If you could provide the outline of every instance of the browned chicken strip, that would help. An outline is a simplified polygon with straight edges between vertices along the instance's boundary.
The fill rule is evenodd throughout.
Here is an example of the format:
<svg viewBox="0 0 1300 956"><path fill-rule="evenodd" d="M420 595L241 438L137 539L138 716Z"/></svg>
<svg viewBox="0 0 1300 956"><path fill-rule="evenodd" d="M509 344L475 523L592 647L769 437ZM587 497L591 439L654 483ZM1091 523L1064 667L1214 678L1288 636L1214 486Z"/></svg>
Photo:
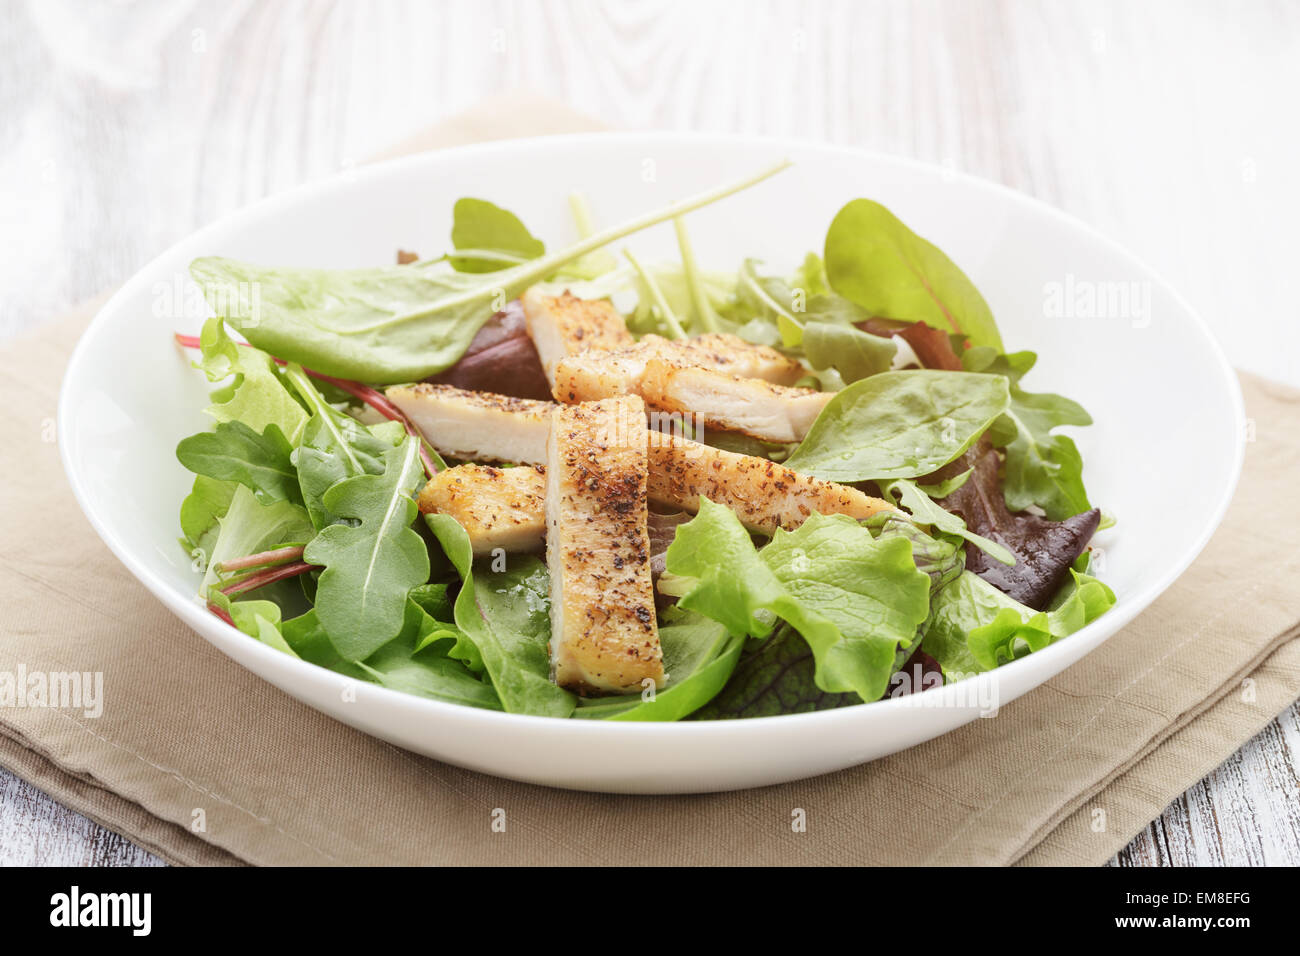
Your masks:
<svg viewBox="0 0 1300 956"><path fill-rule="evenodd" d="M606 350L628 347L635 344L623 317L607 299L580 299L566 292L558 296L545 295L536 286L525 292L521 298L528 332L540 357L544 371L553 385L556 364L566 357L591 349Z"/></svg>
<svg viewBox="0 0 1300 956"><path fill-rule="evenodd" d="M488 554L499 548L509 552L541 551L545 543L545 467L540 465L500 468L475 464L465 464L434 474L419 495L418 503L420 512L449 514L467 531L475 555Z"/></svg>
<svg viewBox="0 0 1300 956"><path fill-rule="evenodd" d="M737 432L769 442L784 443L802 441L818 414L833 397L833 393L776 385L755 378L745 378L705 367L683 366L653 356L646 364L640 379L639 392L649 406L662 411L695 415L706 427Z"/></svg>
<svg viewBox="0 0 1300 956"><path fill-rule="evenodd" d="M729 507L749 529L770 535L779 527L792 531L814 512L825 514L844 514L860 520L883 510L893 510L893 506L854 488L807 476L766 459L734 453L663 433L651 432L648 450L650 469L648 495L654 502L697 512L701 496Z"/></svg>
<svg viewBox="0 0 1300 956"><path fill-rule="evenodd" d="M656 358L675 367L700 367L781 385L790 385L806 374L805 369L796 361L768 347L753 345L731 334L709 334L698 338L672 341L655 335L647 335L631 347L610 351L578 353L561 360L555 368L553 393L557 400L568 403L593 400L624 394L642 394L641 381L649 361Z"/></svg>
<svg viewBox="0 0 1300 956"><path fill-rule="evenodd" d="M647 495L656 504L697 512L701 496L731 508L749 529L770 535L779 527L792 531L814 511L824 514L844 514L860 520L893 506L851 487L805 476L765 459L737 454L661 433L649 432ZM468 531L475 553L486 553L497 547L513 550L534 550L545 537L545 467L496 469L466 464L434 476L420 497L420 510L452 513Z"/></svg>
<svg viewBox="0 0 1300 956"><path fill-rule="evenodd" d="M422 383L411 386L388 387L385 394L412 422L441 455L457 458L530 464L545 462L547 434L553 403L460 389L449 385Z"/></svg>
<svg viewBox="0 0 1300 956"><path fill-rule="evenodd" d="M547 562L550 570L552 635L550 649L553 679L560 685L586 695L640 691L648 680L661 687L664 677L651 575L647 517L647 434L644 407L639 397L626 396L556 409L553 416L548 447L546 504L547 526Z"/></svg>

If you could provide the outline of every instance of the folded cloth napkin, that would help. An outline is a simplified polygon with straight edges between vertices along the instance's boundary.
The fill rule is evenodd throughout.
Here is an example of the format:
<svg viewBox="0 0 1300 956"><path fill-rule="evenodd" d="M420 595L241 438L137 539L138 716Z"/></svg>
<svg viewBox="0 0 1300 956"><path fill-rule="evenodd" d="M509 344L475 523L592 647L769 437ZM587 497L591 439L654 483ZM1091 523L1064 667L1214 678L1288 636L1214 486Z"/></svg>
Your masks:
<svg viewBox="0 0 1300 956"><path fill-rule="evenodd" d="M910 750L857 768L785 785L725 794L645 797L574 793L502 780L406 753L309 709L236 665L174 619L109 553L73 503L53 435L58 388L71 349L96 307L90 304L0 349L0 427L8 463L0 509L0 673L102 672L102 712L0 705L0 764L82 813L172 862L194 864L907 864L1097 864L1109 859L1172 800L1230 755L1300 695L1300 499L1292 487L1300 468L1300 392L1242 375L1247 408L1255 426L1236 503L1202 557L1157 603L1083 661L998 713ZM546 101L511 96L442 126L417 142L423 149L488 138L590 129L596 125Z"/></svg>

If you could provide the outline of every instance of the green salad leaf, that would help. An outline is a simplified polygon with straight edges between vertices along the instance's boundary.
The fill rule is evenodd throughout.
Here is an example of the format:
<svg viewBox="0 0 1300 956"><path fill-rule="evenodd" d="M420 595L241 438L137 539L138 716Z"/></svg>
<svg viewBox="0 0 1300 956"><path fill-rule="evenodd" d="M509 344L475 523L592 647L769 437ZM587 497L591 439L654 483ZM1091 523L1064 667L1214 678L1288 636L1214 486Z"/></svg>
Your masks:
<svg viewBox="0 0 1300 956"><path fill-rule="evenodd" d="M180 522L184 538L183 542L193 558L202 556L205 562L212 551L219 532L219 520L228 511L237 486L234 482L216 480L202 475L196 475L190 494L183 500L180 511Z"/></svg>
<svg viewBox="0 0 1300 956"><path fill-rule="evenodd" d="M823 690L816 684L814 655L806 641L791 627L782 624L773 634L745 650L735 668L734 673L721 692L695 714L695 719L733 719L772 716L830 709L862 703L861 697L855 693L831 693Z"/></svg>
<svg viewBox="0 0 1300 956"><path fill-rule="evenodd" d="M449 658L444 644L429 641L427 636L443 626L424 612L415 600L406 604L401 632L395 638L377 650L363 662L350 661L340 655L314 609L283 623L282 629L284 641L302 659L360 681L370 682L426 698L487 709L501 710L501 704L491 685L472 674L463 663Z"/></svg>
<svg viewBox="0 0 1300 956"><path fill-rule="evenodd" d="M1037 357L1031 351L998 356L992 349L972 349L963 355L963 363L972 370L1002 375L1009 380L1010 402L1007 410L990 431L990 441L1005 450L1003 486L1007 507L1013 511L1023 511L1032 504L1042 508L1049 520L1062 520L1091 509L1082 478L1082 459L1075 443L1070 437L1051 433L1056 427L1065 425L1084 426L1092 424L1092 417L1077 402L1056 394L1027 392L1018 385L1021 377L1031 369Z"/></svg>
<svg viewBox="0 0 1300 956"><path fill-rule="evenodd" d="M285 500L277 500L264 504L259 503L255 495L247 486L241 484L236 486L226 513L219 520L219 530L211 552L200 593L207 594L212 586L218 583L217 564L282 546L300 545L311 539L314 531L306 512L301 506Z"/></svg>
<svg viewBox="0 0 1300 956"><path fill-rule="evenodd" d="M545 252L544 243L532 235L523 223L515 214L486 200L466 197L457 200L453 208L452 242L457 251L473 251L475 256L457 255L449 257L451 264L457 271L469 273L495 272L516 264L541 257Z"/></svg>
<svg viewBox="0 0 1300 956"><path fill-rule="evenodd" d="M789 163L782 163L739 182L710 191L588 237L567 248L509 268L482 274L400 266L345 269L265 267L214 256L196 259L189 269L214 310L261 350L327 374L377 385L421 380L442 371L460 358L481 326L515 296L563 266L622 237L731 195L784 169ZM262 426L237 415L257 430Z"/></svg>
<svg viewBox="0 0 1300 956"><path fill-rule="evenodd" d="M666 684L651 696L648 691L641 694L585 699L580 701L573 716L626 721L674 721L682 719L706 704L726 685L737 664L746 641L743 635L731 635L723 625L698 614L669 609L659 630Z"/></svg>
<svg viewBox="0 0 1300 956"><path fill-rule="evenodd" d="M428 514L424 518L463 580L454 605L455 625L472 641L506 712L568 718L576 704L575 696L551 682L548 649L550 637L549 604L549 575L545 565L534 556L512 557L513 568L498 572L474 570L471 544L463 527L447 514Z"/></svg>
<svg viewBox="0 0 1300 956"><path fill-rule="evenodd" d="M910 541L900 537L878 539L850 517L814 514L793 532L778 530L767 547L757 550L732 510L702 498L698 517L680 526L666 556L669 573L697 580L678 602L679 607L695 610L724 624L733 635L766 636L778 617L795 627L813 650L818 688L832 692L856 692L866 701L878 699L885 691L898 647L910 645L928 612L929 578L914 566Z"/></svg>
<svg viewBox="0 0 1300 956"><path fill-rule="evenodd" d="M239 422L260 435L269 425L275 425L288 440L295 441L308 416L288 389L273 357L257 349L239 346L229 335L221 318L210 318L203 326L200 337L200 357L196 364L212 382L230 381L213 392L213 403L206 411L220 422Z"/></svg>
<svg viewBox="0 0 1300 956"><path fill-rule="evenodd" d="M829 321L808 320L802 330L802 344L805 357L814 369L835 368L846 385L890 370L898 348L892 339L866 333L852 326Z"/></svg>
<svg viewBox="0 0 1300 956"><path fill-rule="evenodd" d="M861 380L843 389L826 405L801 444L785 463L794 470L823 479L843 482L924 476L960 456L1009 406L1008 380L999 375L927 370L883 372Z"/></svg>
<svg viewBox="0 0 1300 956"><path fill-rule="evenodd" d="M914 233L884 206L866 198L848 202L836 215L828 231L824 251L825 271L832 289L878 317L923 323L945 332L962 334L974 345L1002 349L1001 340L990 307L968 277L937 247Z"/></svg>
<svg viewBox="0 0 1300 956"><path fill-rule="evenodd" d="M340 654L348 660L362 661L400 633L409 590L428 581L430 564L427 546L411 526L418 512L413 496L425 479L416 439L411 437L385 453L385 471L380 475L365 474L341 480L325 493L321 502L328 511L350 521L326 527L307 544L303 560L324 567L317 584L315 607L321 622Z"/></svg>
<svg viewBox="0 0 1300 956"><path fill-rule="evenodd" d="M1012 565L1017 562L1011 551L1001 544L970 531L963 520L957 515L944 509L933 501L928 493L915 483L906 479L896 479L881 484L882 492L909 512L916 521L930 526L937 530L963 538L1004 564Z"/></svg>
<svg viewBox="0 0 1300 956"><path fill-rule="evenodd" d="M242 422L236 420L218 423L214 431L196 434L180 441L176 452L178 461L191 472L217 480L242 484L254 492L261 504L283 499L301 505L302 498L297 475L290 459L293 448L276 424L268 424L261 435Z"/></svg>
<svg viewBox="0 0 1300 956"><path fill-rule="evenodd" d="M1101 616L1115 604L1115 594L1103 582L1072 568L1071 577L1046 611L1037 612L1014 600L970 571L938 592L921 648L940 663L946 679L953 680L994 669L1002 663L1032 653L1077 630Z"/></svg>
<svg viewBox="0 0 1300 956"><path fill-rule="evenodd" d="M342 480L366 474L377 475L385 471L385 457L394 444L329 405L299 366L290 366L287 376L312 413L302 432L300 443L293 453L292 462L302 498L315 527L320 530L341 520L324 505L324 496L328 490ZM401 441L405 436L399 423L392 423Z"/></svg>

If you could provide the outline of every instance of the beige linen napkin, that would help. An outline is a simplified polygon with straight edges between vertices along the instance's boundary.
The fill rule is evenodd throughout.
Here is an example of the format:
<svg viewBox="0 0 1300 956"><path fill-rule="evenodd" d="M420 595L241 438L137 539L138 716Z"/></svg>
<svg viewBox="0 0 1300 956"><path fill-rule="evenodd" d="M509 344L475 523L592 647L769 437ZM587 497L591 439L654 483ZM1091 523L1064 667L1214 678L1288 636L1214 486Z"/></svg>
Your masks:
<svg viewBox="0 0 1300 956"><path fill-rule="evenodd" d="M75 809L173 862L201 864L676 864L1102 863L1177 796L1239 748L1300 694L1300 499L1292 487L1300 468L1300 393L1243 375L1246 404L1255 426L1236 503L1201 559L1151 609L1083 661L989 718L890 758L821 778L738 793L674 797L642 797L573 793L501 780L417 757L359 733L296 702L236 665L176 621L110 556L71 499L52 434L58 387L70 350L95 308L89 306L0 351L0 439L7 455L0 515L0 671L103 671L105 700L101 717L70 710L0 707L0 763ZM501 136L592 128L594 124L543 101L508 97L444 126L419 144L426 148ZM807 815L804 833L790 826L796 807ZM491 826L497 809L505 810L505 832Z"/></svg>

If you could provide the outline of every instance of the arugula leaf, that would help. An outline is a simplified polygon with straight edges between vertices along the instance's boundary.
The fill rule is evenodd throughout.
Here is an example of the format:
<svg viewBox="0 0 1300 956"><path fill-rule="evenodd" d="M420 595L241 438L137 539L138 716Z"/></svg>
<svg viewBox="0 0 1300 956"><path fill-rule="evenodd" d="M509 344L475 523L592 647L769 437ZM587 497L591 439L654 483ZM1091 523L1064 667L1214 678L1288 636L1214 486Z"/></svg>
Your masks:
<svg viewBox="0 0 1300 956"><path fill-rule="evenodd" d="M268 424L261 435L240 421L219 422L214 431L197 434L181 440L175 453L181 464L192 472L222 481L238 482L254 492L261 504L283 499L301 505L302 499L297 476L290 459L292 447L276 424Z"/></svg>
<svg viewBox="0 0 1300 956"><path fill-rule="evenodd" d="M990 431L989 436L994 445L1005 449L1003 488L1008 509L1021 512L1031 505L1041 507L1049 519L1059 521L1089 510L1091 506L1082 480L1082 459L1073 440L1068 436L1051 434L1054 428L1065 425L1084 426L1092 424L1092 417L1077 402L1056 394L1026 392L1019 385L1020 378L1031 369L1036 360L1034 352L1022 352L1005 355L990 354L992 350L969 350L962 359L969 369L1006 376L1009 382L1011 402L1007 410Z"/></svg>
<svg viewBox="0 0 1300 956"><path fill-rule="evenodd" d="M666 684L647 700L646 694L581 699L573 716L626 721L677 721L696 711L723 689L735 668L746 641L744 637L729 634L724 626L701 615L671 609L664 614L665 621L659 630Z"/></svg>
<svg viewBox="0 0 1300 956"><path fill-rule="evenodd" d="M240 484L235 487L229 507L219 521L219 531L211 552L200 593L205 594L219 581L216 566L221 562L258 553L277 547L303 543L312 537L314 530L305 511L301 506L285 500L277 500L261 505L254 494L247 486Z"/></svg>
<svg viewBox="0 0 1300 956"><path fill-rule="evenodd" d="M898 349L892 339L868 334L852 326L819 320L808 320L802 329L802 343L805 357L814 369L835 368L846 385L889 370Z"/></svg>
<svg viewBox="0 0 1300 956"><path fill-rule="evenodd" d="M365 474L379 475L385 470L385 456L394 444L361 425L357 420L343 414L327 404L300 367L291 366L286 376L313 413L303 430L299 446L294 450L292 458L301 495L314 525L318 531L341 520L324 506L323 498L330 487L345 479ZM404 441L405 435L399 423L393 423L400 437Z"/></svg>
<svg viewBox="0 0 1300 956"><path fill-rule="evenodd" d="M464 581L454 604L455 624L473 643L506 712L568 718L577 703L573 695L551 682L548 649L550 637L549 604L549 576L545 565L534 556L514 557L515 568L502 572L474 573L471 543L463 527L447 514L430 514L423 517Z"/></svg>
<svg viewBox="0 0 1300 956"><path fill-rule="evenodd" d="M340 656L314 610L284 622L282 629L285 642L302 659L360 681L366 681L431 699L488 709L501 710L500 702L491 686L470 673L463 663L447 658L444 647L428 641L428 634L440 627L413 601L407 602L401 633L362 662L352 662Z"/></svg>
<svg viewBox="0 0 1300 956"><path fill-rule="evenodd" d="M200 258L191 263L191 273L214 309L259 348L326 374L376 384L390 384L420 380L444 370L462 356L479 328L511 299L562 266L627 235L718 200L767 178L789 165L785 162L737 183L718 188L589 237L565 249L510 268L482 274L399 266L350 269L269 268L217 257ZM256 295L230 294L241 289L256 290Z"/></svg>
<svg viewBox="0 0 1300 956"><path fill-rule="evenodd" d="M968 570L936 596L921 648L940 663L946 679L954 680L992 669L1005 662L1032 653L1100 618L1116 601L1111 589L1095 578L1071 568L1071 577L1047 611L1036 611L1019 603Z"/></svg>
<svg viewBox="0 0 1300 956"><path fill-rule="evenodd" d="M795 470L815 477L842 482L895 478L910 478L929 474L961 455L1009 406L1008 382L1002 376L928 370L883 372L854 383L838 393L821 412L802 443L785 463Z"/></svg>
<svg viewBox="0 0 1300 956"><path fill-rule="evenodd" d="M315 609L335 646L344 659L362 661L401 631L408 591L428 580L430 569L428 550L421 536L411 527L418 510L412 494L423 484L424 475L415 438L411 437L385 453L385 471L379 475L364 474L338 482L325 493L321 502L328 511L356 523L334 524L323 529L306 547L303 560L324 567L317 584Z"/></svg>
<svg viewBox="0 0 1300 956"><path fill-rule="evenodd" d="M881 485L882 492L896 503L907 509L918 522L929 525L940 531L958 536L970 542L1003 564L1013 565L1017 562L1011 551L1001 544L970 531L962 518L946 510L931 500L930 496L913 482L906 479L896 479ZM969 476L970 470L963 474Z"/></svg>
<svg viewBox="0 0 1300 956"><path fill-rule="evenodd" d="M859 198L846 204L836 215L828 231L824 250L825 270L832 289L866 309L873 316L924 323L936 329L965 335L973 345L1003 348L991 310L973 283L940 249L914 233L879 202Z"/></svg>
<svg viewBox="0 0 1300 956"><path fill-rule="evenodd" d="M542 241L533 236L516 215L486 200L473 198L460 198L453 207L452 244L458 250L470 250L476 253L497 253L498 257L468 256L460 255L448 257L452 265L458 272L475 273L495 272L514 264L538 258L546 252Z"/></svg>
<svg viewBox="0 0 1300 956"><path fill-rule="evenodd" d="M795 627L811 647L816 661L816 686L831 692L856 692L865 700L877 700L885 691L899 644L910 645L927 613L930 580L913 563L910 541L897 537L878 539L850 517L813 515L793 532L778 530L769 544L758 552L736 516L727 508L702 498L697 518L679 527L666 556L669 573L698 580L678 601L679 607L696 610L724 624L732 634L766 635L778 617Z"/></svg>
<svg viewBox="0 0 1300 956"><path fill-rule="evenodd" d="M194 363L211 382L219 382L233 376L233 381L213 392L214 403L206 411L220 422L240 422L259 434L272 424L291 442L295 440L307 417L306 413L285 386L278 367L271 356L257 349L237 345L227 332L221 318L212 318L205 322L200 337L200 358Z"/></svg>

